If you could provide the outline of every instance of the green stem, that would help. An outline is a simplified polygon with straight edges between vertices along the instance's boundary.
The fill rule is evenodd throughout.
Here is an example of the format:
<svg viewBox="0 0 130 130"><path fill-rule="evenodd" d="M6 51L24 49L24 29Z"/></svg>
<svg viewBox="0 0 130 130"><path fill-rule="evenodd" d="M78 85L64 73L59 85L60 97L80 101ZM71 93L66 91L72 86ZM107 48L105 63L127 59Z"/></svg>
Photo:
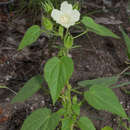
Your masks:
<svg viewBox="0 0 130 130"><path fill-rule="evenodd" d="M74 89L71 89L71 91L80 95L82 95L82 92L80 92Z"/></svg>
<svg viewBox="0 0 130 130"><path fill-rule="evenodd" d="M72 130L73 130L74 124L72 124L71 129Z"/></svg>
<svg viewBox="0 0 130 130"><path fill-rule="evenodd" d="M67 84L67 96L68 98L67 103L68 101L67 108L67 112L69 116L70 117L72 113L72 108L71 110L72 105L71 98L71 86L68 82Z"/></svg>
<svg viewBox="0 0 130 130"><path fill-rule="evenodd" d="M88 31L89 30L85 30L85 31L74 37L73 38L75 39L87 33Z"/></svg>

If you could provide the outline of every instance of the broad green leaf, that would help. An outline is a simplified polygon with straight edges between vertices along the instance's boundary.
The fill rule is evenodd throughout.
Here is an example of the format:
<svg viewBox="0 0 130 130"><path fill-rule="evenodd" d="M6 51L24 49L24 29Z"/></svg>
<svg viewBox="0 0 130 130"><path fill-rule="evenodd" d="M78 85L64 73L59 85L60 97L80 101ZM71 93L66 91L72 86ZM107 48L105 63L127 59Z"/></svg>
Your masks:
<svg viewBox="0 0 130 130"><path fill-rule="evenodd" d="M48 109L46 108L42 108L37 110L33 112L32 113L32 114L28 116L26 120L24 122L21 130L55 130L55 129L57 126L60 120L63 113L64 112L60 110L60 111L54 113L50 113L52 112Z"/></svg>
<svg viewBox="0 0 130 130"><path fill-rule="evenodd" d="M71 130L71 126L73 125L73 120L69 118L64 118L62 121L62 126L61 130Z"/></svg>
<svg viewBox="0 0 130 130"><path fill-rule="evenodd" d="M39 130L55 130L55 129L59 123L59 122L61 118L62 115L63 117L64 111L65 110L61 109L60 110L56 112L51 114L50 118L48 118L48 119L42 126Z"/></svg>
<svg viewBox="0 0 130 130"><path fill-rule="evenodd" d="M79 121L78 122L78 126L79 126L81 130L96 130L96 129L93 124L91 120L89 118L85 117L80 117Z"/></svg>
<svg viewBox="0 0 130 130"><path fill-rule="evenodd" d="M96 84L101 85L105 85L109 87L110 86L116 83L118 79L119 78L114 76L112 77L107 77L99 78L91 80L86 80L78 82L78 85L84 87L95 85L98 85Z"/></svg>
<svg viewBox="0 0 130 130"><path fill-rule="evenodd" d="M24 86L12 100L11 103L22 102L26 100L39 90L41 88L43 81L43 76L39 75L37 75L32 78L26 83L25 84Z"/></svg>
<svg viewBox="0 0 130 130"><path fill-rule="evenodd" d="M86 91L84 94L84 98L85 96L86 101L88 101L88 103L96 109L99 110L105 110L109 112L113 112L111 113L116 114L120 116L120 117L127 118L127 116L125 112L118 99L112 90L112 89L102 85L96 85L92 86L89 90L90 91Z"/></svg>
<svg viewBox="0 0 130 130"><path fill-rule="evenodd" d="M107 126L105 126L105 127L100 130L113 130L111 127Z"/></svg>
<svg viewBox="0 0 130 130"><path fill-rule="evenodd" d="M120 29L122 33L123 37L125 41L126 47L127 45L127 52L129 60L130 58L130 39L121 26Z"/></svg>
<svg viewBox="0 0 130 130"><path fill-rule="evenodd" d="M34 25L30 27L26 32L18 48L18 50L20 50L27 46L32 44L33 43L39 38L41 31L40 27L38 25Z"/></svg>
<svg viewBox="0 0 130 130"><path fill-rule="evenodd" d="M73 63L72 59L66 56L64 56L60 58L54 57L48 60L46 64L45 63L44 71L44 75L45 79L47 82L49 87L53 102L54 105L59 96L62 89L67 83L67 82L70 78L72 74L74 68L73 67Z"/></svg>
<svg viewBox="0 0 130 130"><path fill-rule="evenodd" d="M45 108L42 108L37 110L33 112L32 113L32 114L28 116L26 120L25 120L21 129L22 130L39 130L42 125L45 124L46 124L46 122L50 119L51 115L51 111L49 109ZM43 128L42 130L44 130Z"/></svg>
<svg viewBox="0 0 130 130"><path fill-rule="evenodd" d="M84 18L80 21L89 29L87 30L94 32L99 35L104 36L112 37L115 38L119 39L120 37L113 33L112 31L105 27L99 24L95 23L95 21L90 17L84 16L86 17L82 17Z"/></svg>

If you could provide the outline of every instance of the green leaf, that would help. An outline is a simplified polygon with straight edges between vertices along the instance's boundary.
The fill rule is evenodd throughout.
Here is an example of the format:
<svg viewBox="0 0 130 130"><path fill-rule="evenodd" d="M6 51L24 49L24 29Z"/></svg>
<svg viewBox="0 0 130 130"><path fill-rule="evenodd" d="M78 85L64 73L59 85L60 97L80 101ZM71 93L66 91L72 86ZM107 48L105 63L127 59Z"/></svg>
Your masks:
<svg viewBox="0 0 130 130"><path fill-rule="evenodd" d="M90 17L84 16L86 17L82 17L84 18L80 21L88 28L89 31L94 32L99 35L102 36L106 36L115 38L119 39L120 37L115 34L110 30L103 26L95 23L93 19Z"/></svg>
<svg viewBox="0 0 130 130"><path fill-rule="evenodd" d="M100 85L105 85L109 87L110 86L116 83L118 79L118 77L114 76L112 77L107 77L99 78L91 80L86 80L78 82L78 85L84 87L88 86L97 85L97 84Z"/></svg>
<svg viewBox="0 0 130 130"><path fill-rule="evenodd" d="M21 130L55 130L55 129L57 126L60 120L63 113L63 110L61 113L61 110L55 113L50 113L52 112L48 109L46 108L42 108L37 110L33 112L32 113L32 114L28 116L26 120L24 122Z"/></svg>
<svg viewBox="0 0 130 130"><path fill-rule="evenodd" d="M91 120L89 118L85 117L81 117L78 122L78 126L79 126L81 130L96 130L96 129L93 124Z"/></svg>
<svg viewBox="0 0 130 130"><path fill-rule="evenodd" d="M37 75L32 78L26 83L25 84L24 86L19 92L12 100L11 103L22 102L26 100L39 90L41 88L43 81L43 76L39 75Z"/></svg>
<svg viewBox="0 0 130 130"><path fill-rule="evenodd" d="M27 46L32 44L33 43L39 38L41 31L40 27L38 25L34 25L30 27L25 34L18 48L18 50L20 50Z"/></svg>
<svg viewBox="0 0 130 130"><path fill-rule="evenodd" d="M125 41L125 43L127 47L127 53L129 60L130 58L130 39L121 26L120 29L122 33L123 37Z"/></svg>
<svg viewBox="0 0 130 130"><path fill-rule="evenodd" d="M54 57L48 60L49 61L45 64L44 71L44 75L45 79L47 82L49 87L53 102L54 105L59 96L62 89L66 84L67 82L70 78L72 74L74 67L73 68L73 63L72 59L66 56L64 56L60 58Z"/></svg>
<svg viewBox="0 0 130 130"><path fill-rule="evenodd" d="M73 104L72 107L73 112L77 115L80 115L80 105L78 104Z"/></svg>
<svg viewBox="0 0 130 130"><path fill-rule="evenodd" d="M112 90L112 89L102 85L103 86L99 85L95 85L93 86L88 90L90 91L86 91L84 94L85 99L89 102L88 103L96 109L99 110L105 110L109 112L113 112L111 113L116 114L120 116L120 117L127 118L127 116L125 112L118 99Z"/></svg>
<svg viewBox="0 0 130 130"><path fill-rule="evenodd" d="M42 109L39 109L35 111L29 116L27 118L24 122L22 127L21 130L39 130L42 125L45 124L46 124L46 123L51 116L51 111L49 109L45 108L40 108Z"/></svg>
<svg viewBox="0 0 130 130"><path fill-rule="evenodd" d="M113 130L111 127L107 126L105 126L105 127L100 130Z"/></svg>
<svg viewBox="0 0 130 130"><path fill-rule="evenodd" d="M55 129L59 123L60 120L62 115L63 115L64 111L65 110L61 109L60 110L56 112L51 114L50 118L48 118L48 119L42 126L39 130L55 130Z"/></svg>
<svg viewBox="0 0 130 130"><path fill-rule="evenodd" d="M69 118L64 118L62 121L62 126L61 130L71 130L71 126L73 125L73 120Z"/></svg>

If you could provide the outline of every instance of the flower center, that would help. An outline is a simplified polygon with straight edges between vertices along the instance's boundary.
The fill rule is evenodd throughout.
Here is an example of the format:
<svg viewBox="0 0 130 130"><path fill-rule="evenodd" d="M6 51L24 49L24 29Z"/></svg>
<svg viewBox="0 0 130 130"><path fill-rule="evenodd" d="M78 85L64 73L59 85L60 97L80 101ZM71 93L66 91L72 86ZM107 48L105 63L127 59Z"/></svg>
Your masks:
<svg viewBox="0 0 130 130"><path fill-rule="evenodd" d="M64 15L60 17L60 22L63 24L68 24L69 20L69 16L65 15Z"/></svg>

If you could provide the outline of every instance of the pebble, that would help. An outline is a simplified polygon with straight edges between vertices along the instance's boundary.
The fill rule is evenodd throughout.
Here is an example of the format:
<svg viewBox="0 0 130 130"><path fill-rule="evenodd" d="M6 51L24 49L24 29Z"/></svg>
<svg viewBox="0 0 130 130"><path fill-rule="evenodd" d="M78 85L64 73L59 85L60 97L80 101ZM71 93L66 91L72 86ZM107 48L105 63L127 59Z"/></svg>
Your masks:
<svg viewBox="0 0 130 130"><path fill-rule="evenodd" d="M10 98L6 98L5 101L9 102L10 100Z"/></svg>
<svg viewBox="0 0 130 130"><path fill-rule="evenodd" d="M123 101L121 101L120 104L123 104Z"/></svg>

